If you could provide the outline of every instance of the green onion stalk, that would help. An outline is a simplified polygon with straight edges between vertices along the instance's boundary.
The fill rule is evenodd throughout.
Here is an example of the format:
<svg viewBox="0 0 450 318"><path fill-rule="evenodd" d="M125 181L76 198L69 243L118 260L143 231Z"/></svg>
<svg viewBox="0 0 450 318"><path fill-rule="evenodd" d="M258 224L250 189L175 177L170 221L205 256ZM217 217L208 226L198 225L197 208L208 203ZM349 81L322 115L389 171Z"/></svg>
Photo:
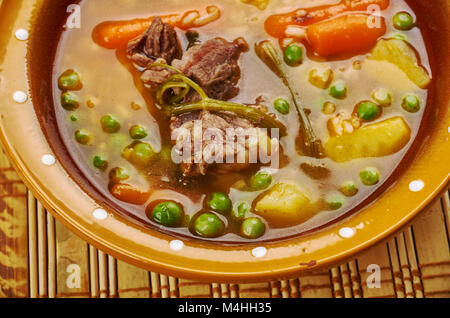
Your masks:
<svg viewBox="0 0 450 318"><path fill-rule="evenodd" d="M174 116L186 113L203 110L215 112L231 112L250 121L254 124L266 128L278 128L280 131L280 137L287 136L287 129L282 123L267 112L261 109L237 103L223 101L209 98L205 92L200 86L185 75L179 70L169 65L158 63L154 63L149 67L164 67L172 70L176 73L171 76L162 84L156 89L156 101L169 115ZM200 101L183 103L186 97L192 90L196 91L200 97Z"/></svg>
<svg viewBox="0 0 450 318"><path fill-rule="evenodd" d="M305 155L317 158L323 157L323 149L321 141L316 135L314 131L308 116L302 106L299 97L299 95L294 89L290 79L284 67L283 62L271 41L263 41L255 45L255 51L259 58L280 78L281 78L284 84L289 90L297 110L301 127L301 138L302 142L300 146L302 153Z"/></svg>

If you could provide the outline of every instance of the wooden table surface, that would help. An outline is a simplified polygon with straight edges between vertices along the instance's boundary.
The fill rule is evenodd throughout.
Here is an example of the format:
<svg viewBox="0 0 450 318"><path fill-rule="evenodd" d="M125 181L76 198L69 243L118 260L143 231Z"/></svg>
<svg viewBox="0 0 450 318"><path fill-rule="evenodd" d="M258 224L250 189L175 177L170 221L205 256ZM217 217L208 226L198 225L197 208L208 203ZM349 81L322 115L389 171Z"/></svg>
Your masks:
<svg viewBox="0 0 450 318"><path fill-rule="evenodd" d="M32 195L21 181L4 154L0 151L0 297L159 297L163 298L176 297L232 297L251 298L262 297L351 297L450 297L450 204L448 192L430 208L422 213L413 225L386 243L379 244L351 261L329 269L306 274L295 279L251 284L222 284L191 281L145 271L115 259L81 240L55 220ZM381 285L377 288L366 282L372 273L366 271L370 264L379 264L381 272Z"/></svg>

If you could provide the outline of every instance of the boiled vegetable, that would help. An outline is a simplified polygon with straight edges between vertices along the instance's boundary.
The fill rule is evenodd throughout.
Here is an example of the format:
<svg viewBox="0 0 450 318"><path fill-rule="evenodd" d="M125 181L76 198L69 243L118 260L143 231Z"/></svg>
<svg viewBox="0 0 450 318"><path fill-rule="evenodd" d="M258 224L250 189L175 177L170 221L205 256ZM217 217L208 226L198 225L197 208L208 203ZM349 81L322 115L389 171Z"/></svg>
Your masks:
<svg viewBox="0 0 450 318"><path fill-rule="evenodd" d="M232 203L230 199L226 194L219 192L213 192L209 197L207 201L208 206L214 211L223 214L227 214L231 211L232 205Z"/></svg>
<svg viewBox="0 0 450 318"><path fill-rule="evenodd" d="M301 64L303 57L303 50L300 46L295 44L291 44L285 49L284 54L284 59L286 63L290 66L297 66Z"/></svg>
<svg viewBox="0 0 450 318"><path fill-rule="evenodd" d="M379 170L373 167L366 167L368 168L364 168L360 173L360 178L363 184L370 186L374 185L378 183L380 179L380 175Z"/></svg>
<svg viewBox="0 0 450 318"><path fill-rule="evenodd" d="M300 8L292 12L270 16L265 22L265 29L267 33L274 37L281 39L286 37L286 30L290 25L303 26L307 26L344 13L346 12L365 11L371 6L376 6L381 10L387 9L391 1L387 0L342 0L341 2L331 5L325 5L308 8Z"/></svg>
<svg viewBox="0 0 450 318"><path fill-rule="evenodd" d="M267 172L261 171L251 177L250 182L250 186L252 190L263 190L269 187L272 182L273 178L271 174Z"/></svg>
<svg viewBox="0 0 450 318"><path fill-rule="evenodd" d="M287 135L287 130L285 126L273 116L260 108L248 106L241 104L212 99L208 97L203 89L179 70L166 64L154 63L149 67L156 66L166 67L178 73L171 76L166 82L159 86L156 92L156 100L168 114L175 116L200 110L215 111L227 111L232 112L241 117L245 118L255 124L264 128L279 128L281 138ZM200 95L201 100L193 103L181 103L192 89ZM181 89L178 94L171 92L173 96L168 100L165 98L166 92L174 88Z"/></svg>
<svg viewBox="0 0 450 318"><path fill-rule="evenodd" d="M128 20L126 21L108 21L101 23L94 28L92 35L94 42L103 47L110 49L117 49L126 47L129 42L143 33L151 24L154 18L155 17L148 17L150 18ZM195 10L190 10L183 14L173 14L161 16L163 22L186 30L194 27L198 27L212 22L220 18L221 14L220 9L216 6L211 5L206 8L206 15L201 17L199 11Z"/></svg>
<svg viewBox="0 0 450 318"><path fill-rule="evenodd" d="M108 114L109 115L105 115L100 119L100 123L104 132L109 133L115 133L119 131L121 127L121 125L117 119L113 116Z"/></svg>
<svg viewBox="0 0 450 318"><path fill-rule="evenodd" d="M58 85L59 89L64 90L80 90L82 87L82 83L80 77L80 76L77 72L72 69L69 69L62 73L58 79Z"/></svg>
<svg viewBox="0 0 450 318"><path fill-rule="evenodd" d="M317 87L322 89L326 89L330 84L333 78L333 71L329 68L323 69L319 69L315 68L310 71L309 76L309 82L313 85Z"/></svg>
<svg viewBox="0 0 450 318"><path fill-rule="evenodd" d="M323 57L327 57L339 55L352 55L364 52L370 49L375 45L377 40L386 33L386 26L384 18L380 18L380 27L372 27L370 23L371 17L367 15L355 14L349 14L330 20L311 25L307 29L307 38L311 47L316 54Z"/></svg>
<svg viewBox="0 0 450 318"><path fill-rule="evenodd" d="M359 190L357 184L352 180L351 180L343 183L340 188L341 193L348 197L351 197L357 194Z"/></svg>
<svg viewBox="0 0 450 318"><path fill-rule="evenodd" d="M169 227L175 227L181 224L184 214L182 207L178 203L170 201L166 201L158 204L154 208L152 212L152 219L156 222L162 225Z"/></svg>
<svg viewBox="0 0 450 318"><path fill-rule="evenodd" d="M245 219L241 225L240 232L243 237L251 239L259 238L260 237L264 234L265 230L265 225L261 220L261 219L254 217L249 218Z"/></svg>
<svg viewBox="0 0 450 318"><path fill-rule="evenodd" d="M415 51L407 42L397 39L392 39L384 40L379 40L368 59L384 61L394 64L404 72L412 82L414 82L419 88L425 88L431 83L431 79L426 70L422 67Z"/></svg>
<svg viewBox="0 0 450 318"><path fill-rule="evenodd" d="M402 101L402 108L408 112L413 113L415 113L419 111L420 109L420 102L419 98L415 95L410 94L406 96L405 96Z"/></svg>
<svg viewBox="0 0 450 318"><path fill-rule="evenodd" d="M299 224L307 220L314 215L315 211L311 203L311 197L306 191L295 185L284 183L278 183L262 196L257 202L255 206L255 213L259 215L269 222L272 227L282 227Z"/></svg>
<svg viewBox="0 0 450 318"><path fill-rule="evenodd" d="M282 98L279 98L274 101L274 108L280 113L284 115L285 115L289 114L290 110L290 105L288 101L286 99Z"/></svg>
<svg viewBox="0 0 450 318"><path fill-rule="evenodd" d="M140 125L133 125L130 129L129 133L132 139L143 139L147 137L148 135L146 128Z"/></svg>
<svg viewBox="0 0 450 318"><path fill-rule="evenodd" d="M399 30L409 30L413 28L414 26L414 20L413 18L409 13L405 12L398 12L400 13L395 14L393 18L393 23L395 28Z"/></svg>
<svg viewBox="0 0 450 318"><path fill-rule="evenodd" d="M299 99L299 94L295 91L291 81L279 55L271 41L263 41L255 45L255 51L258 56L277 76L281 78L284 84L288 88L297 110L301 128L300 134L298 140L300 140L298 145L302 153L305 155L319 158L323 156L323 151L321 141L316 135L309 119Z"/></svg>
<svg viewBox="0 0 450 318"><path fill-rule="evenodd" d="M404 147L409 141L411 137L411 130L402 117L394 117L389 119L370 125L361 128L350 134L346 134L330 138L325 145L325 149L328 156L333 160L337 162L344 162L359 158L376 157L380 157L390 155L395 153Z"/></svg>
<svg viewBox="0 0 450 318"><path fill-rule="evenodd" d="M143 191L132 185L123 183L113 183L110 187L110 191L113 196L121 201L137 205L144 205L150 196L150 192L146 191Z"/></svg>
<svg viewBox="0 0 450 318"><path fill-rule="evenodd" d="M196 234L202 237L208 238L212 238L220 236L223 232L225 227L223 223L219 217L213 213L204 213L197 217L194 223L194 230Z"/></svg>
<svg viewBox="0 0 450 318"><path fill-rule="evenodd" d="M377 89L372 93L372 99L377 103L382 106L386 107L391 105L392 103L392 97L390 93L387 89L381 88Z"/></svg>
<svg viewBox="0 0 450 318"><path fill-rule="evenodd" d="M142 168L147 166L156 158L155 153L153 149L150 144L142 142L134 142L125 148L122 152L122 156L134 165Z"/></svg>

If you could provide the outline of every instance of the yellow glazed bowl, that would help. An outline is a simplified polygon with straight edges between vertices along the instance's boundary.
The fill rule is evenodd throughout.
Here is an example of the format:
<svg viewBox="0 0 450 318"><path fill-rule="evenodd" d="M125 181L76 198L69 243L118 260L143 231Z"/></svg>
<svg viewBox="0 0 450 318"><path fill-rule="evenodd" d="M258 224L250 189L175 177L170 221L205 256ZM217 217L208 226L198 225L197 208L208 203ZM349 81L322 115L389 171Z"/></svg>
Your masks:
<svg viewBox="0 0 450 318"><path fill-rule="evenodd" d="M174 276L213 281L257 281L289 278L307 270L312 270L341 261L388 237L406 225L437 196L448 187L450 171L450 71L450 2L446 0L415 0L410 3L414 10L421 13L420 23L428 43L435 85L431 89L426 116L415 144L405 159L406 163L395 174L395 179L387 182L388 186L371 197L372 203L325 228L309 234L277 242L239 245L223 245L190 239L181 240L139 225L117 212L83 177L66 152L57 130L51 95L51 66L58 35L58 26L67 17L66 8L72 1L0 0L0 134L4 149L26 184L53 215L89 243L118 258L146 269Z"/></svg>

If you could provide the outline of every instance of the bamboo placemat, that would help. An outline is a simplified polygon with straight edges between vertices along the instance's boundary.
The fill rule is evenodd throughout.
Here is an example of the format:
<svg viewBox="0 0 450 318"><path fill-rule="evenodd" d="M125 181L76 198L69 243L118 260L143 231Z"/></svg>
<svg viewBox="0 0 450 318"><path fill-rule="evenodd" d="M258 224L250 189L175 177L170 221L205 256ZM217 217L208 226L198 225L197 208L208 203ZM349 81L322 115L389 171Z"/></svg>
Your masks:
<svg viewBox="0 0 450 318"><path fill-rule="evenodd" d="M414 224L386 243L377 245L350 262L329 269L307 274L295 279L254 284L222 284L191 281L145 271L115 259L81 240L55 220L33 196L21 181L4 154L0 151L0 297L101 297L139 297L168 298L172 297L257 298L282 297L286 298L311 297L361 298L450 297L450 201L448 192L418 218ZM370 288L366 282L370 274L366 270L370 264L378 264L381 269L381 288Z"/></svg>

